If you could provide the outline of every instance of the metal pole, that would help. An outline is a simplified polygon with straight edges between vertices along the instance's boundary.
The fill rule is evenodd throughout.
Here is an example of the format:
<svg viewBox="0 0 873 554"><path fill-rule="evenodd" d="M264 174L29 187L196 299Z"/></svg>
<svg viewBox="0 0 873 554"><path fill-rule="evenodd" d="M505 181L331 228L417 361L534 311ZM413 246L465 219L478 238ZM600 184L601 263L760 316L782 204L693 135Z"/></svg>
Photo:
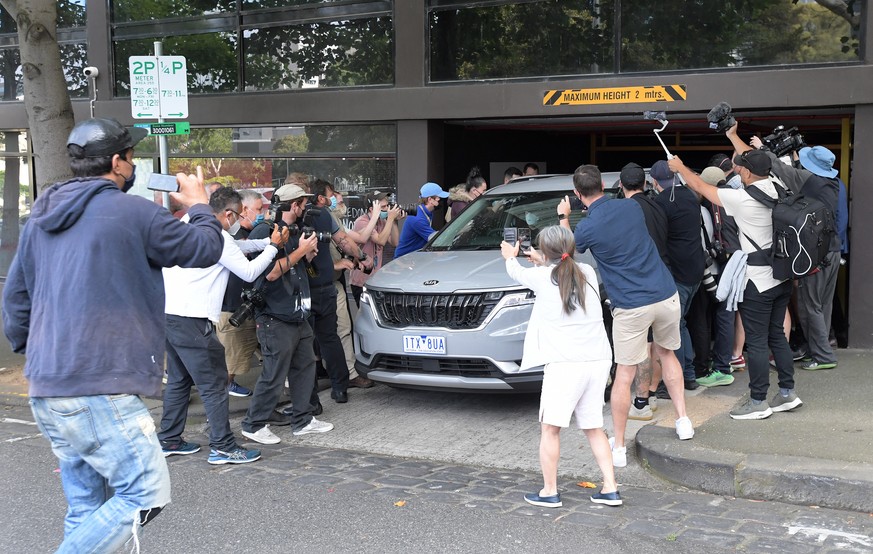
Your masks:
<svg viewBox="0 0 873 554"><path fill-rule="evenodd" d="M160 168L160 172L164 174L169 174L168 148L167 137L164 135L158 135L158 141ZM162 54L162 43L159 41L154 41L154 55L159 58ZM163 191L162 199L164 207L169 210L170 206L169 201L169 193ZM159 112L158 123L164 122L159 106ZM160 83L160 64L158 60L158 80Z"/></svg>

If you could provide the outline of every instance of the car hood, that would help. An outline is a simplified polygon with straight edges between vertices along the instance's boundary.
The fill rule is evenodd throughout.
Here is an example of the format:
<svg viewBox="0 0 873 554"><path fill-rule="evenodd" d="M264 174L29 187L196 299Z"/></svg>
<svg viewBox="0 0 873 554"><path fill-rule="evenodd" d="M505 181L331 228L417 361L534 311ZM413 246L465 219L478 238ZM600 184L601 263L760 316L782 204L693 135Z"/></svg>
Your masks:
<svg viewBox="0 0 873 554"><path fill-rule="evenodd" d="M445 293L486 289L507 289L522 287L508 276L505 266L505 261L497 250L487 251L464 251L414 252L403 256L384 266L367 280L366 286L381 290L422 293ZM528 267L532 265L526 258L518 257L522 267ZM579 260L591 263L587 256L576 256Z"/></svg>

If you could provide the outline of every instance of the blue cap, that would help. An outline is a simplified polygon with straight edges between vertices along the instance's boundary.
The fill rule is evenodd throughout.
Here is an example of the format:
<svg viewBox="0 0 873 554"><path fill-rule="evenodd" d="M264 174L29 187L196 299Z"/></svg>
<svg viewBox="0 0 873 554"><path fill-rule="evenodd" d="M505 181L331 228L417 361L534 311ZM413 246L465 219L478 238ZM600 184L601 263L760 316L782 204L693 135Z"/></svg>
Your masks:
<svg viewBox="0 0 873 554"><path fill-rule="evenodd" d="M420 190L420 197L425 198L433 196L438 196L441 198L448 198L449 193L443 190L441 186L437 184L432 182L428 182L423 185Z"/></svg>
<svg viewBox="0 0 873 554"><path fill-rule="evenodd" d="M828 148L821 146L815 146L813 147L804 147L799 152L800 161L802 166L809 171L821 177L833 178L837 176L838 170L832 167L835 161L835 156Z"/></svg>

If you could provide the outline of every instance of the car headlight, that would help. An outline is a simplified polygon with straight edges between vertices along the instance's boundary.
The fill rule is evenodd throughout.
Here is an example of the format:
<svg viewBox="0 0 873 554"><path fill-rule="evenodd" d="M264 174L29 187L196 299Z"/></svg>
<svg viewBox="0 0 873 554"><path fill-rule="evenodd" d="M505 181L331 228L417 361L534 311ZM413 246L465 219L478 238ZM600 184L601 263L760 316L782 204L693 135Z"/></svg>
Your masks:
<svg viewBox="0 0 873 554"><path fill-rule="evenodd" d="M363 286L362 289L361 299L360 300L362 304L372 305L371 304L371 298L366 286Z"/></svg>
<svg viewBox="0 0 873 554"><path fill-rule="evenodd" d="M521 292L506 294L503 298L498 306L501 307L514 307L528 305L532 305L535 300L535 294L531 291L524 291Z"/></svg>

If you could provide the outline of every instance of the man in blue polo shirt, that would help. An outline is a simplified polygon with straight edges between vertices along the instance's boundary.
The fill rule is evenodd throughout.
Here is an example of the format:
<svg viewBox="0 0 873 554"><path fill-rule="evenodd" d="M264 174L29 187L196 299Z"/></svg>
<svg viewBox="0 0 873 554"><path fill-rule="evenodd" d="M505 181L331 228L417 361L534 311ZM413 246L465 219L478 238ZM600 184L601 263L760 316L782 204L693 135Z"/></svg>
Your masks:
<svg viewBox="0 0 873 554"><path fill-rule="evenodd" d="M448 197L449 193L445 191L436 183L428 182L423 185L420 190L420 204L417 209L416 215L408 218L403 226L395 252L395 258L420 249L426 244L428 239L435 231L432 225L433 212L439 204L440 200Z"/></svg>
<svg viewBox="0 0 873 554"><path fill-rule="evenodd" d="M617 370L611 394L611 409L614 423L613 460L617 468L626 465L626 450L624 446L624 435L630 402L630 387L636 372L636 366L647 359L647 330L652 327L655 356L662 366L664 380L678 415L675 426L680 440L692 439L695 430L685 412L683 371L674 352L680 345L679 320L681 316L679 298L672 276L660 257L647 229L642 209L637 203L629 199L615 200L604 197L601 173L595 165L582 165L573 175L574 193L588 209L588 215L579 222L575 231L577 250L583 252L590 249L597 262L604 285L613 307L613 347ZM561 224L569 229L570 201L566 196L559 204L557 210Z"/></svg>

